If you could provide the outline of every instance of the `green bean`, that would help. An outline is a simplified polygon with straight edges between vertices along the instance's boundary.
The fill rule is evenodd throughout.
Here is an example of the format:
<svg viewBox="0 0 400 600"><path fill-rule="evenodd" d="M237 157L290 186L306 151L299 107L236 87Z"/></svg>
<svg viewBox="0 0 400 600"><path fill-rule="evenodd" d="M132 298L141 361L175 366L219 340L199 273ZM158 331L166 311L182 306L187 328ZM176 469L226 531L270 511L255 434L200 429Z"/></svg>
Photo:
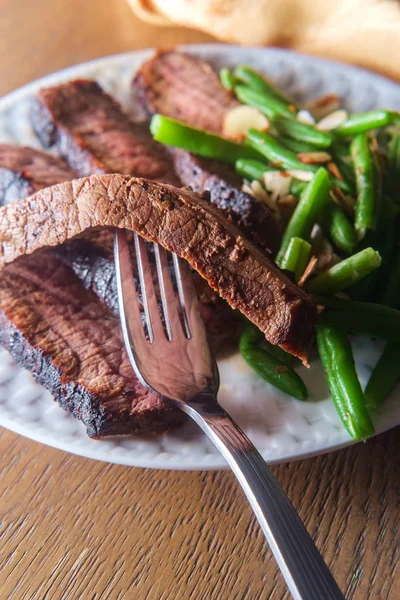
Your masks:
<svg viewBox="0 0 400 600"><path fill-rule="evenodd" d="M400 203L400 196L399 191L400 185L400 135L396 135L391 140L388 147L388 170L386 182L388 192L393 198L395 202Z"/></svg>
<svg viewBox="0 0 400 600"><path fill-rule="evenodd" d="M372 272L360 282L350 288L348 292L352 299L361 301L372 300L382 288L387 284L379 283L386 281L393 252L395 248L395 242L396 236L395 232L396 224L392 213L390 212L380 221L378 232L367 232L367 234L359 246L359 250L371 246L381 255L382 261L380 269Z"/></svg>
<svg viewBox="0 0 400 600"><path fill-rule="evenodd" d="M356 233L351 223L337 204L329 203L321 215L320 224L325 234L328 235L338 249L348 254L352 254L357 245L358 242Z"/></svg>
<svg viewBox="0 0 400 600"><path fill-rule="evenodd" d="M332 183L339 188L351 196L354 192L354 188L352 184L350 182L346 181L342 181L334 177L331 177Z"/></svg>
<svg viewBox="0 0 400 600"><path fill-rule="evenodd" d="M274 170L271 167L260 161L245 159L238 159L235 164L235 168L238 174L242 177L249 180L262 180L265 172Z"/></svg>
<svg viewBox="0 0 400 600"><path fill-rule="evenodd" d="M273 119L272 123L280 133L293 139L311 144L315 147L320 148L327 148L331 145L333 140L332 135L328 132L320 131L311 125L305 124L295 120L292 118L287 118L282 116L278 116Z"/></svg>
<svg viewBox="0 0 400 600"><path fill-rule="evenodd" d="M232 74L228 68L224 67L219 71L219 76L221 83L226 90L231 91L232 91L236 83L235 77Z"/></svg>
<svg viewBox="0 0 400 600"><path fill-rule="evenodd" d="M355 207L355 229L359 232L361 237L364 237L366 229L376 230L378 218L378 208L375 184L375 169L371 151L369 145L367 136L364 134L359 134L353 140L351 144L351 152L355 173L357 189L357 201Z"/></svg>
<svg viewBox="0 0 400 600"><path fill-rule="evenodd" d="M239 158L244 158L255 159L260 157L252 148L223 138L210 132L191 127L183 123L171 118L157 114L152 117L150 125L150 130L155 140L164 144L184 149L201 156L235 164Z"/></svg>
<svg viewBox="0 0 400 600"><path fill-rule="evenodd" d="M295 196L300 196L301 194L304 190L307 185L307 183L303 181L295 179L296 178L292 177L290 185L290 193Z"/></svg>
<svg viewBox="0 0 400 600"><path fill-rule="evenodd" d="M345 122L334 130L334 133L341 136L352 136L367 132L371 130L386 126L392 123L399 118L399 114L396 112L385 110L373 110L373 111L351 115Z"/></svg>
<svg viewBox="0 0 400 600"><path fill-rule="evenodd" d="M240 313L245 324L243 333L243 343L251 346L259 345L271 356L280 362L289 367L292 365L294 357L278 346L272 344L266 340L264 334L252 323Z"/></svg>
<svg viewBox="0 0 400 600"><path fill-rule="evenodd" d="M395 387L400 375L400 342L395 342L389 341L386 345L382 354L371 374L364 393L368 409L374 410L380 407Z"/></svg>
<svg viewBox="0 0 400 600"><path fill-rule="evenodd" d="M297 206L286 228L282 238L281 246L276 258L277 265L280 265L292 237L299 237L303 239L308 239L313 226L318 218L320 213L329 201L329 196L331 185L327 171L321 167L304 190Z"/></svg>
<svg viewBox="0 0 400 600"><path fill-rule="evenodd" d="M296 154L303 153L315 152L315 147L308 143L294 139L288 136L280 135L279 140L284 146Z"/></svg>
<svg viewBox="0 0 400 600"><path fill-rule="evenodd" d="M346 429L353 439L365 439L374 433L374 427L366 407L366 401L359 382L356 370L351 346L345 335L340 331L332 327L317 325L317 343L320 356L326 373L328 385L337 411Z"/></svg>
<svg viewBox="0 0 400 600"><path fill-rule="evenodd" d="M337 147L336 142L330 150L330 152L333 156L334 161L337 163L337 166L343 177L345 181L351 182L352 184L355 183L355 177L354 170L352 164L352 160L350 154L350 147Z"/></svg>
<svg viewBox="0 0 400 600"><path fill-rule="evenodd" d="M263 93L243 85L237 85L234 89L237 98L244 104L253 106L266 115L270 119L278 115L286 116L290 118L295 116L293 110L288 105L277 98L264 92Z"/></svg>
<svg viewBox="0 0 400 600"><path fill-rule="evenodd" d="M394 308L399 308L400 304L400 246L398 246L396 254L390 271L388 277L381 299L382 304Z"/></svg>
<svg viewBox="0 0 400 600"><path fill-rule="evenodd" d="M260 377L273 385L282 391L300 400L306 400L307 396L307 389L299 375L289 366L273 357L263 348L259 344L259 336L254 330L254 326L250 325L245 327L241 335L239 345L240 353L246 362Z"/></svg>
<svg viewBox="0 0 400 600"><path fill-rule="evenodd" d="M394 341L400 341L400 311L377 303L352 301L334 296L316 296L317 303L326 307L325 311L318 316L318 321L322 324L333 326L348 332L351 331L372 335L371 336Z"/></svg>
<svg viewBox="0 0 400 600"><path fill-rule="evenodd" d="M289 242L287 249L280 263L280 268L294 272L296 282L298 282L303 274L306 267L309 261L311 249L311 244L308 242L298 237L292 237Z"/></svg>
<svg viewBox="0 0 400 600"><path fill-rule="evenodd" d="M380 254L372 248L367 248L351 256L317 275L307 283L307 290L312 293L321 294L334 294L345 289L354 283L358 281L380 266L381 260Z"/></svg>
<svg viewBox="0 0 400 600"><path fill-rule="evenodd" d="M250 67L245 65L239 65L234 69L234 74L237 79L251 88L255 90L269 94L279 99L289 105L296 107L297 103L290 97L285 94L277 87Z"/></svg>
<svg viewBox="0 0 400 600"><path fill-rule="evenodd" d="M265 157L276 167L285 170L316 171L319 169L314 165L307 165L301 162L294 153L286 148L276 139L269 134L260 132L254 129L250 129L245 142L253 149Z"/></svg>

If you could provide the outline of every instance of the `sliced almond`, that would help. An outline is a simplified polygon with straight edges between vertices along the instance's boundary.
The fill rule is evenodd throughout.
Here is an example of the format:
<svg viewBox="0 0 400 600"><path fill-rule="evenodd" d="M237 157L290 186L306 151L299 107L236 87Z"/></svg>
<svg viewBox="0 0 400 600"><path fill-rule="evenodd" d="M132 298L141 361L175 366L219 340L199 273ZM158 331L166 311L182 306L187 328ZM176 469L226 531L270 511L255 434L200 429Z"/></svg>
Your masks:
<svg viewBox="0 0 400 600"><path fill-rule="evenodd" d="M348 115L347 111L341 109L333 112L323 118L317 123L316 128L322 131L328 131L333 130L337 128L341 125L348 119Z"/></svg>
<svg viewBox="0 0 400 600"><path fill-rule="evenodd" d="M289 170L285 172L292 177L301 181L310 182L313 178L314 174L312 171L308 171L304 170L305 171L294 169L296 170Z"/></svg>
<svg viewBox="0 0 400 600"><path fill-rule="evenodd" d="M259 181L255 180L251 182L245 182L242 187L242 191L250 195L260 202L266 204L270 209L275 219L279 221L280 219L280 213L279 208L276 203L272 198L266 191L262 186Z"/></svg>
<svg viewBox="0 0 400 600"><path fill-rule="evenodd" d="M327 166L328 171L335 177L339 180L342 181L344 181L344 179L337 165L333 162L329 162Z"/></svg>
<svg viewBox="0 0 400 600"><path fill-rule="evenodd" d="M297 156L302 163L306 164L323 164L331 161L331 155L326 152L316 151L316 152L299 153Z"/></svg>
<svg viewBox="0 0 400 600"><path fill-rule="evenodd" d="M229 138L240 139L246 136L250 129L255 129L259 131L266 131L269 127L269 122L265 115L254 107L241 105L230 110L226 113L223 124L223 135Z"/></svg>
<svg viewBox="0 0 400 600"><path fill-rule="evenodd" d="M341 97L335 94L328 94L317 98L307 103L305 107L316 119L320 119L339 109L341 105Z"/></svg>
<svg viewBox="0 0 400 600"><path fill-rule="evenodd" d="M299 280L298 285L301 287L303 287L305 283L308 279L315 271L317 267L318 260L316 256L312 256L309 261L304 271Z"/></svg>
<svg viewBox="0 0 400 600"><path fill-rule="evenodd" d="M291 178L284 174L279 171L266 171L264 174L264 181L266 189L271 193L272 200L276 201L276 199L280 197L288 194L290 189Z"/></svg>
<svg viewBox="0 0 400 600"><path fill-rule="evenodd" d="M353 198L349 195L344 193L338 186L334 185L331 191L331 196L334 202L336 202L349 217L353 219L354 213L354 208L355 202Z"/></svg>
<svg viewBox="0 0 400 600"><path fill-rule="evenodd" d="M288 194L282 196L277 199L277 204L279 208L282 220L286 222L290 219L298 203L298 198L292 194Z"/></svg>
<svg viewBox="0 0 400 600"><path fill-rule="evenodd" d="M316 122L315 118L313 116L308 110L302 109L297 114L297 121L298 121L304 124L314 125Z"/></svg>

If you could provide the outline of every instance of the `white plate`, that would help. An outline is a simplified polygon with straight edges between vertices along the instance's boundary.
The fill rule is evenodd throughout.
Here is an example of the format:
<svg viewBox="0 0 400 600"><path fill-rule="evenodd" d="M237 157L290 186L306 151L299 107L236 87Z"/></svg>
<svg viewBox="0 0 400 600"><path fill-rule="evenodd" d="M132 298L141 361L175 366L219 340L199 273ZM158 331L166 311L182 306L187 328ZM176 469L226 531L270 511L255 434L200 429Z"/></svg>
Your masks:
<svg viewBox="0 0 400 600"><path fill-rule="evenodd" d="M224 469L224 461L195 425L191 424L159 438L117 438L94 442L86 436L85 427L53 402L51 394L35 383L29 373L17 366L5 351L0 348L0 425L40 442L83 456L100 460L134 466L170 469ZM219 400L245 430L268 462L279 462L322 453L352 443L337 415L328 393L320 365L315 360L309 371L302 369L302 373L310 392L310 401L303 403L289 398L259 379L238 356L219 362L221 378ZM184 47L188 51L213 63L216 67L247 63L263 71L287 91L304 100L330 92L338 93L346 98L346 106L352 111L368 110L377 107L400 109L400 86L377 75L352 67L276 49L250 49L216 44ZM100 59L65 70L27 85L0 100L0 142L40 147L29 125L27 114L30 101L39 88L77 77L94 77L121 101L132 114L138 114L129 104L129 91L132 74L153 52L146 50ZM360 380L365 384L382 347L382 343L375 343L360 337L354 342ZM377 431L382 432L400 423L400 391L398 387L375 420Z"/></svg>

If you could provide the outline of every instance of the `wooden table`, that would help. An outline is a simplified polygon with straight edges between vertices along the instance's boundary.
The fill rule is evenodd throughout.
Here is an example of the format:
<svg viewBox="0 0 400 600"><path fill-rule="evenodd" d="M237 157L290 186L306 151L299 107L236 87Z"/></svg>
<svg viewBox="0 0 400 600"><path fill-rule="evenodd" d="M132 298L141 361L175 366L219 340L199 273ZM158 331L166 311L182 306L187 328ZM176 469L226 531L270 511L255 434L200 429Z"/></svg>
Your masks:
<svg viewBox="0 0 400 600"><path fill-rule="evenodd" d="M168 472L134 469L86 460L40 445L0 428L0 600L123 600L248 600L289 598L283 582L249 507L230 472ZM367 443L319 457L273 468L334 573L347 598L385 600L400 598L399 545L399 480L400 437L398 428ZM40 0L0 0L0 93L4 93L35 78L76 63L104 55L150 46L170 46L176 43L210 41L206 35L182 29L156 29L138 22L123 0Z"/></svg>

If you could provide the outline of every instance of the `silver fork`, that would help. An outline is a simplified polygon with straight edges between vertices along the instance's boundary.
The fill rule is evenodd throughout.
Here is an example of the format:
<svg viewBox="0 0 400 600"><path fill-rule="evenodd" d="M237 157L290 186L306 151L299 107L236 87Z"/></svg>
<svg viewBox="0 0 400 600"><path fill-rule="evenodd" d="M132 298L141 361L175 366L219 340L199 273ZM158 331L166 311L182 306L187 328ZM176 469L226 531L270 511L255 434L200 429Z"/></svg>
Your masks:
<svg viewBox="0 0 400 600"><path fill-rule="evenodd" d="M218 369L210 350L195 291L187 264L172 255L179 301L173 286L169 271L167 254L162 248L154 244L158 280L165 325L161 322L159 306L144 240L135 234L134 240L140 285L149 340L145 334L131 266L128 242L124 231L117 230L115 236L115 258L120 315L124 338L130 361L137 376L144 386L187 413L201 428L220 451L235 474L253 509L292 595L295 600L344 600L332 575L292 505L259 453L245 434L218 403L216 398L219 385Z"/></svg>

